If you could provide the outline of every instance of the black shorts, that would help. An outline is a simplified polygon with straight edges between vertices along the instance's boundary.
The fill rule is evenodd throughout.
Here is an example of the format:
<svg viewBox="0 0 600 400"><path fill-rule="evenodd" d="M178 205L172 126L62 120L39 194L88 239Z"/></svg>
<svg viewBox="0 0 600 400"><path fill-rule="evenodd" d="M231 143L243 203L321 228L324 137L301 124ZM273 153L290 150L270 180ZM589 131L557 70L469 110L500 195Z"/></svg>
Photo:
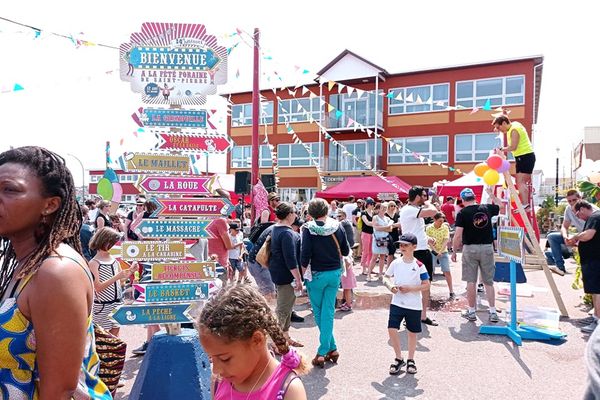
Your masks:
<svg viewBox="0 0 600 400"><path fill-rule="evenodd" d="M600 260L595 259L582 264L582 277L584 288L584 292L588 294L600 294Z"/></svg>
<svg viewBox="0 0 600 400"><path fill-rule="evenodd" d="M393 329L400 329L401 324L404 319L406 323L407 330L413 333L418 333L422 331L421 324L421 310L416 310L408 309L404 308L391 304L390 307L388 323L388 328Z"/></svg>
<svg viewBox="0 0 600 400"><path fill-rule="evenodd" d="M388 254L393 256L396 252L398 249L398 245L394 242L398 239L390 238L389 242L388 243Z"/></svg>
<svg viewBox="0 0 600 400"><path fill-rule="evenodd" d="M425 267L429 275L429 280L432 281L433 279L433 261L431 253L431 251L427 249L428 250L418 250L414 251L414 257L422 263Z"/></svg>
<svg viewBox="0 0 600 400"><path fill-rule="evenodd" d="M519 156L515 157L516 163L516 173L532 174L535 164L536 160L535 153L529 153Z"/></svg>

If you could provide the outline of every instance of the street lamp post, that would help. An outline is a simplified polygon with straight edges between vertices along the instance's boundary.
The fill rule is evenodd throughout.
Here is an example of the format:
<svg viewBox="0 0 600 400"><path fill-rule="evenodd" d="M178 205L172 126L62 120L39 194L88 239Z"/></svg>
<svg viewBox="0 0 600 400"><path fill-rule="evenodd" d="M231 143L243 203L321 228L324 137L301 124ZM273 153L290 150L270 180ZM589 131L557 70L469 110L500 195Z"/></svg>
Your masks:
<svg viewBox="0 0 600 400"><path fill-rule="evenodd" d="M85 170L83 164L79 158L72 154L68 153L67 155L68 155L74 158L80 164L82 172L82 197L85 202L86 193L85 184Z"/></svg>
<svg viewBox="0 0 600 400"><path fill-rule="evenodd" d="M558 206L559 200L559 152L560 150L557 146L556 151L556 168L555 189L555 206Z"/></svg>

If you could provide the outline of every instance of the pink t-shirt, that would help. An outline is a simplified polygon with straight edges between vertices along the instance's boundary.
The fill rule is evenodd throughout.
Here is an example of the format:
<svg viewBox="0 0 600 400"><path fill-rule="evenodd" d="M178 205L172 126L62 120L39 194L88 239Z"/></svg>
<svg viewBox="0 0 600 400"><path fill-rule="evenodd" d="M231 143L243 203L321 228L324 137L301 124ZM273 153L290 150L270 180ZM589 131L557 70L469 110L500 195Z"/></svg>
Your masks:
<svg viewBox="0 0 600 400"><path fill-rule="evenodd" d="M208 239L208 249L209 255L216 254L218 258L218 262L224 267L228 264L228 250L225 245L222 238L222 234L228 234L228 224L225 218L219 218L214 220L213 220L207 228L207 230L211 235L213 237Z"/></svg>
<svg viewBox="0 0 600 400"><path fill-rule="evenodd" d="M251 393L244 393L236 391L230 382L224 380L220 381L216 384L216 388L213 399L216 400L274 400L283 400L289 384L296 376L293 377L286 382L286 379L290 373L294 375L294 372L281 364L279 364L274 372L261 388Z"/></svg>

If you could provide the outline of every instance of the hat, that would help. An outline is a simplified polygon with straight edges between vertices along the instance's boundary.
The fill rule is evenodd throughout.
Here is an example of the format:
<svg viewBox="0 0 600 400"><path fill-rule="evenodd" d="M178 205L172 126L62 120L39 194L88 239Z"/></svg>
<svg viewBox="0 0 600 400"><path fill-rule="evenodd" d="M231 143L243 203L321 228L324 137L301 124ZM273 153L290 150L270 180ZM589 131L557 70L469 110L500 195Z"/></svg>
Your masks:
<svg viewBox="0 0 600 400"><path fill-rule="evenodd" d="M471 188L465 188L460 192L460 196L463 200L464 201L470 201L475 200L476 197L475 194Z"/></svg>
<svg viewBox="0 0 600 400"><path fill-rule="evenodd" d="M273 200L278 199L280 198L279 194L275 192L270 192L272 193L269 193L268 197L268 201L272 201Z"/></svg>
<svg viewBox="0 0 600 400"><path fill-rule="evenodd" d="M229 226L230 229L239 230L239 225L236 223L230 223Z"/></svg>
<svg viewBox="0 0 600 400"><path fill-rule="evenodd" d="M374 205L375 203L374 199L370 197L368 197L365 199L365 203L368 205Z"/></svg>
<svg viewBox="0 0 600 400"><path fill-rule="evenodd" d="M293 225L300 227L304 224L304 220L303 220L298 217L297 216L292 224Z"/></svg>
<svg viewBox="0 0 600 400"><path fill-rule="evenodd" d="M394 242L396 243L400 243L417 245L418 241L416 236L414 234L410 233L405 233L400 236L398 241Z"/></svg>

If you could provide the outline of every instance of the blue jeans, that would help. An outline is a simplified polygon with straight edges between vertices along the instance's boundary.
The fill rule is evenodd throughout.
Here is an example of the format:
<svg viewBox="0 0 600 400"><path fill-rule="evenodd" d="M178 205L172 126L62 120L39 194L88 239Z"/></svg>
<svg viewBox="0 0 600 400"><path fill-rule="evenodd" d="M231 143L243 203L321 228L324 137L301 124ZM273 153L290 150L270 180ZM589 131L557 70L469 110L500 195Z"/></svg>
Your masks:
<svg viewBox="0 0 600 400"><path fill-rule="evenodd" d="M549 264L554 264L560 269L564 271L565 270L563 254L562 248L565 244L563 236L560 232L552 232L547 235L547 242L549 243L551 251L545 253Z"/></svg>
<svg viewBox="0 0 600 400"><path fill-rule="evenodd" d="M336 295L340 284L341 274L341 269L337 269L332 271L312 272L312 280L305 282L310 302L312 306L315 322L320 331L319 340L320 344L317 353L319 356L324 356L329 352L337 349L336 343L333 334Z"/></svg>

